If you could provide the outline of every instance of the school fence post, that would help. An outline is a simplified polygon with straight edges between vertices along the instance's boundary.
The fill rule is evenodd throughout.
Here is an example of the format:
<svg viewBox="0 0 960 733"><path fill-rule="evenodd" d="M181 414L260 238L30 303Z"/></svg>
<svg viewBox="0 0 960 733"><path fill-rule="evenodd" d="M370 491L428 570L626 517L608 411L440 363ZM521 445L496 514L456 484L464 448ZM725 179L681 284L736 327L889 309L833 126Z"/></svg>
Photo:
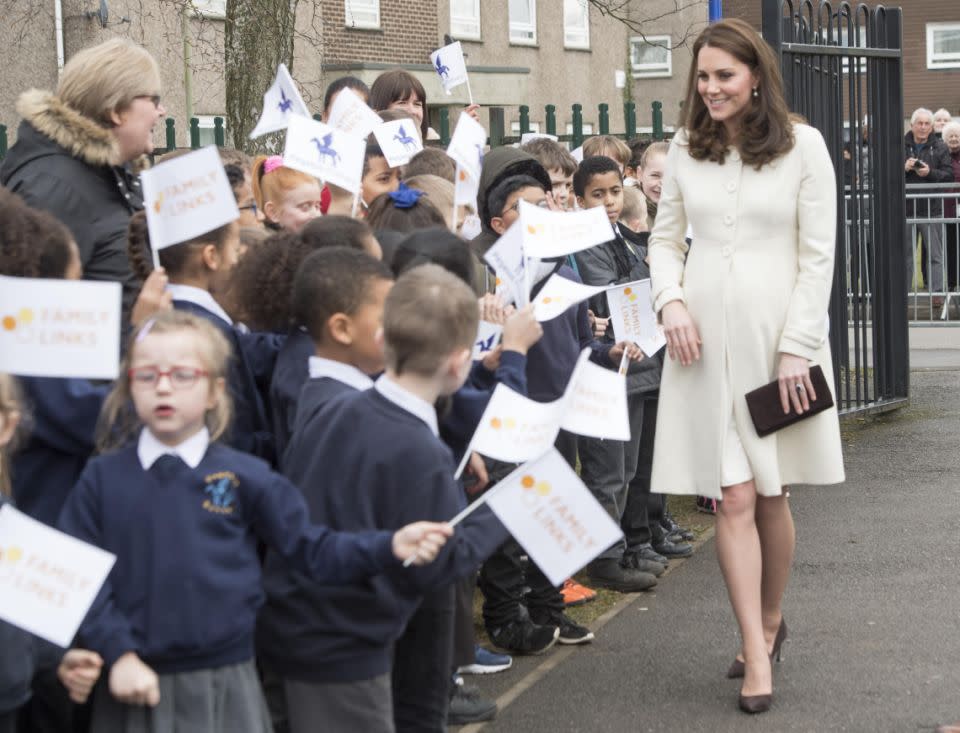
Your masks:
<svg viewBox="0 0 960 733"><path fill-rule="evenodd" d="M3 159L7 153L8 147L7 126L0 123L0 159Z"/></svg>
<svg viewBox="0 0 960 733"><path fill-rule="evenodd" d="M519 118L520 134L521 136L532 131L530 129L529 106L528 105L519 105Z"/></svg>
<svg viewBox="0 0 960 733"><path fill-rule="evenodd" d="M583 144L583 128L582 105L575 102L572 106L572 128L571 148L575 149L579 147Z"/></svg>
<svg viewBox="0 0 960 733"><path fill-rule="evenodd" d="M661 141L664 139L662 104L660 101L652 101L652 132L654 140Z"/></svg>
<svg viewBox="0 0 960 733"><path fill-rule="evenodd" d="M609 135L609 107L607 103L600 103L598 107L599 115L599 134L604 135Z"/></svg>
<svg viewBox="0 0 960 733"><path fill-rule="evenodd" d="M628 101L624 103L625 136L628 141L636 136L636 104L632 101Z"/></svg>
<svg viewBox="0 0 960 733"><path fill-rule="evenodd" d="M546 126L546 133L552 135L556 136L557 133L556 128L556 106L552 104L547 104L545 108L546 116L545 122Z"/></svg>
<svg viewBox="0 0 960 733"><path fill-rule="evenodd" d="M200 148L200 136L199 119L195 117L190 117L190 146L192 150L196 150Z"/></svg>
<svg viewBox="0 0 960 733"><path fill-rule="evenodd" d="M490 121L490 149L502 146L504 144L505 130L505 113L503 107L491 107L489 111Z"/></svg>
<svg viewBox="0 0 960 733"><path fill-rule="evenodd" d="M166 146L167 152L175 150L177 146L176 143L176 134L175 119L172 117L167 117L165 121L165 128Z"/></svg>
<svg viewBox="0 0 960 733"><path fill-rule="evenodd" d="M450 141L450 128L449 109L443 106L439 111L439 127L440 141L442 145L447 146Z"/></svg>
<svg viewBox="0 0 960 733"><path fill-rule="evenodd" d="M215 145L220 148L225 147L225 136L224 121L223 117L217 116L214 119L214 137Z"/></svg>

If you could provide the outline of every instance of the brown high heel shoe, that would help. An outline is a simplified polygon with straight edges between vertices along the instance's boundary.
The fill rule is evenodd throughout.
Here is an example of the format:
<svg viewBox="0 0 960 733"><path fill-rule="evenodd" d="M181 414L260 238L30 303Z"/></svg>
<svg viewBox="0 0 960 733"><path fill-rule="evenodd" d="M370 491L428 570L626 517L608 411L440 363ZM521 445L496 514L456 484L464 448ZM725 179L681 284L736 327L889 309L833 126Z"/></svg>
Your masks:
<svg viewBox="0 0 960 733"><path fill-rule="evenodd" d="M782 652L782 646L783 642L787 637L787 629L783 617L774 640L773 648L770 655L771 661L781 662L783 657ZM739 678L743 678L745 671L745 663L739 659L735 659L726 673L726 677L730 679Z"/></svg>
<svg viewBox="0 0 960 733"><path fill-rule="evenodd" d="M749 714L757 714L766 712L771 708L773 700L773 693L760 695L748 696L740 695L738 702L740 710Z"/></svg>

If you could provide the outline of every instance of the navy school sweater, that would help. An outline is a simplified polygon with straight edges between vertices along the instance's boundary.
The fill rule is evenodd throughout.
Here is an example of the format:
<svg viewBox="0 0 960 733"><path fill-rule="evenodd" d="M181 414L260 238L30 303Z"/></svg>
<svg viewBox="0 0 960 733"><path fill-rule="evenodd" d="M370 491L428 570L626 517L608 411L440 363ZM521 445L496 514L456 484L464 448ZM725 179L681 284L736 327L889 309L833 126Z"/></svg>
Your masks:
<svg viewBox="0 0 960 733"><path fill-rule="evenodd" d="M283 678L321 682L345 682L368 679L390 672L393 645L428 589L440 587L473 572L509 535L489 509L483 506L460 524L434 563L420 568L395 569L362 581L337 586L314 584L274 553L267 553L264 582L268 598L258 622L258 651ZM340 529L397 528L416 520L450 520L464 507L463 493L453 478L455 467L450 452L422 421L372 389L336 397L295 432L286 457L285 474L304 491L312 520Z"/></svg>
<svg viewBox="0 0 960 733"><path fill-rule="evenodd" d="M212 668L252 660L256 613L264 600L257 546L258 538L284 560L321 583L354 582L394 564L391 532L338 533L310 522L300 491L263 461L217 443L211 443L196 470L179 460L169 469L162 457L147 472L141 467L135 441L116 452L91 459L69 497L58 523L63 531L117 555L117 561L80 629L84 644L100 653L109 666L127 651L134 651L159 674Z"/></svg>
<svg viewBox="0 0 960 733"><path fill-rule="evenodd" d="M316 378L308 378L302 387L297 401L294 406L296 409L291 436L299 430L330 402L343 395L358 392L355 388L336 379L329 377L320 377ZM287 464L287 451L281 457L281 468L285 471ZM287 450L291 447L288 443Z"/></svg>
<svg viewBox="0 0 960 733"><path fill-rule="evenodd" d="M580 353L584 348L591 348L590 360L607 368L613 368L609 355L612 344L602 344L594 338L590 325L587 304L581 303L571 307L558 317L541 323L543 334L541 340L528 350L526 371L528 395L531 399L541 402L550 402L560 398L566 388ZM576 282L582 282L569 266L563 265L556 272L561 276ZM531 293L532 301L550 278L546 278L534 286Z"/></svg>
<svg viewBox="0 0 960 733"><path fill-rule="evenodd" d="M269 388L269 402L271 417L271 425L277 459L281 460L293 432L297 411L297 405L301 390L309 377L308 359L315 354L315 347L309 334L297 327L290 332L277 357Z"/></svg>
<svg viewBox="0 0 960 733"><path fill-rule="evenodd" d="M185 311L209 321L221 331L233 348L227 378L227 384L234 408L233 420L224 440L231 446L241 451L253 454L271 463L275 460L274 446L266 411L258 382L258 377L264 378L263 371L272 366L278 346L259 334L244 334L219 316L198 305L187 301L173 300L174 308ZM274 348L273 360L258 356L258 344L263 349Z"/></svg>
<svg viewBox="0 0 960 733"><path fill-rule="evenodd" d="M19 382L23 390L30 420L28 437L23 447L14 454L12 465L13 495L19 510L50 526L55 524L69 492L76 482L85 464L95 449L94 438L98 415L111 386L95 384L83 379L20 377Z"/></svg>

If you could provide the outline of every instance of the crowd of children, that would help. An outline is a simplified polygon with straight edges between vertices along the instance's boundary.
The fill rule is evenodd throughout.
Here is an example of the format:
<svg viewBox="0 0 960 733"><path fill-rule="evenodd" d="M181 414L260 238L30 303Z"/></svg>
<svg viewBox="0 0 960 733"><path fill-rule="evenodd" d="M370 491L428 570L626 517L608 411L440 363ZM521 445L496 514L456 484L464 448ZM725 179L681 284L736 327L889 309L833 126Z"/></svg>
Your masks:
<svg viewBox="0 0 960 733"><path fill-rule="evenodd" d="M587 644L595 635L566 615L564 608L591 600L596 592L571 580L556 588L485 506L452 529L445 522L516 467L472 454L463 481L453 475L497 383L543 403L562 396L581 350L612 371L626 358L630 441L592 440L561 431L556 447L625 534L587 567L588 584L627 593L652 588L671 558L689 555L691 536L672 521L660 495L649 491L662 353L646 355L613 332L603 294L543 323L502 299L483 255L519 217L520 201L557 210L603 207L611 226L610 240L573 256L533 262L532 296L555 274L595 286L647 278L646 237L656 213L666 146L629 146L610 136L589 139L579 165L563 145L545 138L489 151L484 157L476 211L454 205L454 164L442 150L428 146L402 169L391 167L372 135L367 144L359 197L284 165L283 157L221 152L241 218L154 253L144 211L131 216L126 230L130 269L143 285L128 314L130 326L118 379L110 385L74 378L0 377L0 494L28 515L117 555L117 562L81 627L73 650L60 650L0 621L0 731L309 731L313 729L423 732L492 717L496 706L478 697L458 674L506 670L513 654L540 654L555 644ZM0 276L78 279L85 269L69 229L0 188ZM349 76L331 83L324 100L324 119L341 90L352 89L386 117L408 118L430 139L424 88L410 73L393 69L369 88ZM480 318L503 325L501 344L476 363L471 356ZM490 640L504 655L476 646L473 631L474 587L483 593L483 621ZM470 214L479 218L479 234L469 240L460 234Z"/></svg>

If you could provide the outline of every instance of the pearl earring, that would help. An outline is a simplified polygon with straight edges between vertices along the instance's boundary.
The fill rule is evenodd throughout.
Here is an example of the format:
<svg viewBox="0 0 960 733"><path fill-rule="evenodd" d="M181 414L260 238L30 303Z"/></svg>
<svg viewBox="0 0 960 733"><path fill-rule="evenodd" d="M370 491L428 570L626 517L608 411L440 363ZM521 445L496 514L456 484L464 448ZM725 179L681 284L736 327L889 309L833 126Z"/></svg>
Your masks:
<svg viewBox="0 0 960 733"><path fill-rule="evenodd" d="M754 88L752 92L753 99L754 98L758 98L759 96L758 88Z"/></svg>

